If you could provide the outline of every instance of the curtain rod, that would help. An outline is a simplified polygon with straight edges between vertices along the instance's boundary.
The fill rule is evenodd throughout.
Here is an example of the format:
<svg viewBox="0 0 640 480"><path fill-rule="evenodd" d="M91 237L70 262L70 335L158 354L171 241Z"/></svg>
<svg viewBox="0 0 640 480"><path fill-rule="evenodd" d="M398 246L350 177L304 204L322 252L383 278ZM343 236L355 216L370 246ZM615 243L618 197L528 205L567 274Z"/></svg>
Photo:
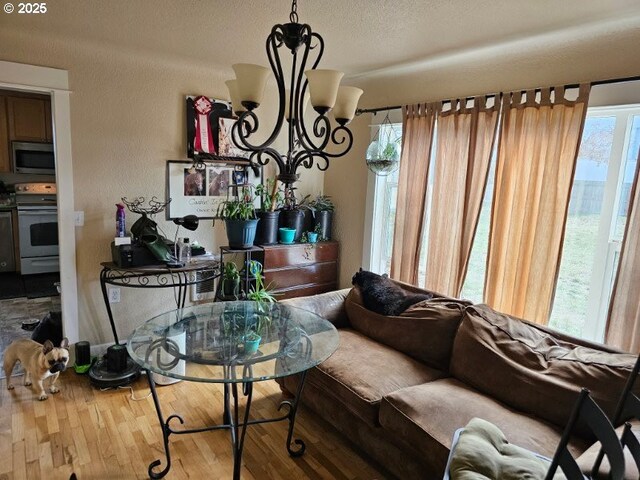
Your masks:
<svg viewBox="0 0 640 480"><path fill-rule="evenodd" d="M620 83L634 81L640 81L640 76L635 76L631 77L619 78L595 81L591 82L590 85L593 86ZM375 113L383 111L397 110L402 108L402 105L397 105L393 106L364 109L357 109L355 115L358 116L367 113ZM580 84L568 84L564 86L567 89L579 88ZM488 98L495 98L497 94L490 94L485 96ZM443 105L451 104L450 100L443 100ZM471 100L475 97L466 97L466 100ZM542 88L536 88L534 91L539 92ZM526 90L522 90L523 94Z"/></svg>

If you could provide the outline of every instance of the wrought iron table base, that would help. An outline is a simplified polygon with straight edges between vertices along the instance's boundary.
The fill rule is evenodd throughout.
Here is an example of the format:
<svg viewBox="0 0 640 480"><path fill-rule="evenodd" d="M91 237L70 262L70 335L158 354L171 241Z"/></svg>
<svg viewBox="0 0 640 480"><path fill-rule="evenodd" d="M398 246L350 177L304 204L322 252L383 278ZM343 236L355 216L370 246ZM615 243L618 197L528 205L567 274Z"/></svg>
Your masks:
<svg viewBox="0 0 640 480"><path fill-rule="evenodd" d="M164 447L166 459L166 465L162 471L153 471L163 463L159 459L154 461L149 465L148 472L149 477L153 479L163 478L169 471L171 467L171 460L169 442L170 435L197 433L208 431L226 429L230 430L234 464L233 473L233 480L239 480L240 476L244 443L247 428L251 425L288 420L289 424L286 445L289 456L298 457L304 454L306 446L302 440L293 438L296 415L305 381L306 371L301 373L301 378L294 398L290 400L285 400L280 403L278 410L279 412L285 405L288 410L286 414L275 418L249 420L253 389L253 382L248 381L244 382L224 383L224 401L223 424L194 429L174 430L169 423L175 418L182 424L185 424L183 418L176 414L169 416L165 422L161 409L152 372L146 370L147 377L158 419L162 430ZM247 399L244 414L240 420L239 407L240 400L238 383L242 384L241 393ZM292 441L298 447L292 449Z"/></svg>

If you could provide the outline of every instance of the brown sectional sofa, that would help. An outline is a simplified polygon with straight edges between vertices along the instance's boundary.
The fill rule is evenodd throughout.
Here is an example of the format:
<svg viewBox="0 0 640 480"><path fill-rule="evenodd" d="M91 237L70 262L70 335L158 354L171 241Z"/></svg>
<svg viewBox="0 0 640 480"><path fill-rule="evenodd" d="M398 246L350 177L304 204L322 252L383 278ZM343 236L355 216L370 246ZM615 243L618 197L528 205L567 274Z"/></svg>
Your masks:
<svg viewBox="0 0 640 480"><path fill-rule="evenodd" d="M333 322L340 332L340 347L329 359L308 373L302 403L315 411L393 475L403 479L442 479L454 432L475 417L483 418L497 425L511 442L547 456L553 455L580 387L588 387L597 401L610 415L635 361L635 356L613 351L601 345L591 344L496 312L486 306L437 295L433 300L418 304L396 317L383 317L363 308L357 289L346 289L319 295L286 300L287 304L313 311ZM571 440L570 447L575 456L581 455L594 443L586 431L581 431ZM279 380L283 389L294 392L300 377L293 376ZM628 468L627 478L639 479L637 469ZM399 284L408 291L419 291L415 287Z"/></svg>

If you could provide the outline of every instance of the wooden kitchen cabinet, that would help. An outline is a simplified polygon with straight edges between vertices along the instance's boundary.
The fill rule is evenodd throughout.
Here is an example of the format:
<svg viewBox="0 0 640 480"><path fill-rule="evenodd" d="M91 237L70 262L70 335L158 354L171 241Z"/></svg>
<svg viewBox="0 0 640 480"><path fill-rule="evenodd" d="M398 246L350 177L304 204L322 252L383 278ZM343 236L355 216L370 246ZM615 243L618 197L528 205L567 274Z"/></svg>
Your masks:
<svg viewBox="0 0 640 480"><path fill-rule="evenodd" d="M42 96L34 97L12 96L7 96L7 113L8 121L9 141L52 142L52 137L51 108L50 99Z"/></svg>
<svg viewBox="0 0 640 480"><path fill-rule="evenodd" d="M263 264L263 271L266 285L271 284L278 300L322 293L337 289L338 265L338 242L330 241L313 244L302 244L263 246L264 255Z"/></svg>
<svg viewBox="0 0 640 480"><path fill-rule="evenodd" d="M7 102L5 96L0 95L0 173L11 172L10 147L9 135L8 131L7 108Z"/></svg>

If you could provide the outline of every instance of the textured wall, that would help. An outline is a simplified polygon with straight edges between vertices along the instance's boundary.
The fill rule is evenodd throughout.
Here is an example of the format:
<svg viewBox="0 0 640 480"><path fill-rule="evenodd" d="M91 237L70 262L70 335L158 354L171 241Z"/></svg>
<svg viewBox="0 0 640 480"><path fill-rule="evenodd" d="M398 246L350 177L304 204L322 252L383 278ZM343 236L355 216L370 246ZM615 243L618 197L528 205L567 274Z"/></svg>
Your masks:
<svg viewBox="0 0 640 480"><path fill-rule="evenodd" d="M76 228L80 337L95 344L112 341L99 284L100 262L110 260L109 244L115 233L115 204L121 197L152 196L165 197L165 160L185 158L185 128L184 95L198 93L220 98L228 96L223 81L231 76L231 71L218 71L173 57L165 57L139 51L127 51L79 42L68 43L51 38L40 38L32 32L10 33L0 30L0 60L68 69L71 91L71 118L75 199L75 210L85 211L85 226ZM120 337L126 337L133 327L152 316L172 308L174 304L171 290L145 291L122 288L122 303L113 305ZM213 251L226 242L226 236L220 223L213 229L210 221L203 221L199 229L189 235ZM300 186L301 192L317 194L323 187L323 173L305 171ZM274 105L261 106L264 127L268 129L275 122ZM161 219L156 219L169 237L173 237L176 226ZM138 217L127 212L127 226Z"/></svg>
<svg viewBox="0 0 640 480"><path fill-rule="evenodd" d="M354 144L351 151L344 157L333 160L329 169L325 173L325 181L324 190L326 194L331 196L336 206L334 217L333 235L335 239L340 241L339 283L341 288L345 288L351 285L351 277L362 265L362 254L366 201L367 177L368 172L365 162L366 150L370 140L369 124L370 115L359 116L350 124L354 137Z"/></svg>

